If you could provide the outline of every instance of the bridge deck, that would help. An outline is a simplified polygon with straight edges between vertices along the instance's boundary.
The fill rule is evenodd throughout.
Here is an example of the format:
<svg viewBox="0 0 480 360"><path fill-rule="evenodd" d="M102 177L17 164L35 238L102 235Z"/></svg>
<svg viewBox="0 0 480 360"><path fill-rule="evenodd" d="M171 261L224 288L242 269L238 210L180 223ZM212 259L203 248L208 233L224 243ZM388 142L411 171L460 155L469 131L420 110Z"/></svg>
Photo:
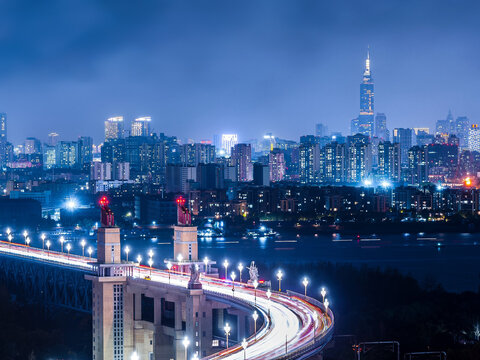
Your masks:
<svg viewBox="0 0 480 360"><path fill-rule="evenodd" d="M302 359L322 349L331 338L334 324L333 314L330 310L326 311L322 304L315 300L297 294L273 292L271 298L267 298L265 291L256 289L256 305L255 301L255 291L251 286L240 283L235 283L235 291L232 297L232 282L204 276L201 279L204 291L211 296L215 296L236 302L240 301L255 307L265 320L265 325L257 333L256 337L249 338L246 353L247 359ZM42 262L54 266L78 270L83 272L90 273L94 271L93 263L95 259L29 247L23 245L0 242L0 253L6 255L26 260ZM153 269L143 266L134 265L133 278L144 278L149 276L152 282L171 283L172 285L186 288L188 283L188 275L171 272L170 279L167 271ZM204 358L211 360L239 360L244 358L244 350L238 345Z"/></svg>

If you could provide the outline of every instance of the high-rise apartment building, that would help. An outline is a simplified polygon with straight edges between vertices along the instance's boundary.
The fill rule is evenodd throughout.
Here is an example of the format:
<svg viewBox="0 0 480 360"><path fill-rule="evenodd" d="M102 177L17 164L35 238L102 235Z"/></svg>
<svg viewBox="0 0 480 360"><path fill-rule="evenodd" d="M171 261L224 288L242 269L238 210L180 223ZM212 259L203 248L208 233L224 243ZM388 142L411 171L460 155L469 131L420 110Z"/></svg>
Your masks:
<svg viewBox="0 0 480 360"><path fill-rule="evenodd" d="M221 143L222 150L226 153L224 154L230 157L232 149L237 143L238 145L238 138L237 134L222 134Z"/></svg>
<svg viewBox="0 0 480 360"><path fill-rule="evenodd" d="M35 154L41 153L41 141L38 139L33 137L29 137L25 140L24 147L24 152L26 155Z"/></svg>
<svg viewBox="0 0 480 360"><path fill-rule="evenodd" d="M206 164L215 162L215 147L210 144L194 143L196 144L186 144L181 146L181 161L184 166L196 166L199 164Z"/></svg>
<svg viewBox="0 0 480 360"><path fill-rule="evenodd" d="M48 145L52 146L56 146L58 142L59 134L55 132L52 132L48 134Z"/></svg>
<svg viewBox="0 0 480 360"><path fill-rule="evenodd" d="M358 135L350 136L347 139L347 181L351 183L359 183L366 179L370 175L372 168L372 150L368 135L356 134Z"/></svg>
<svg viewBox="0 0 480 360"><path fill-rule="evenodd" d="M150 116L146 116L144 117L140 117L135 119L131 124L131 136L150 136L150 128L151 118Z"/></svg>
<svg viewBox="0 0 480 360"><path fill-rule="evenodd" d="M78 163L78 143L70 141L60 141L56 147L56 166L60 168L70 168L76 166Z"/></svg>
<svg viewBox="0 0 480 360"><path fill-rule="evenodd" d="M475 151L480 152L480 127L476 124L472 124L469 130L468 137L468 149L472 151Z"/></svg>
<svg viewBox="0 0 480 360"><path fill-rule="evenodd" d="M380 178L384 180L396 182L400 180L401 176L400 143L393 143L386 141L379 143L378 148L378 174Z"/></svg>
<svg viewBox="0 0 480 360"><path fill-rule="evenodd" d="M461 116L456 118L455 125L455 134L459 139L459 144L462 149L464 149L468 148L468 138L470 126L470 122L467 116Z"/></svg>
<svg viewBox="0 0 480 360"><path fill-rule="evenodd" d="M346 175L347 171L346 164L346 145L337 142L333 142L326 145L323 149L323 176L322 181L329 183L342 183L346 181Z"/></svg>
<svg viewBox="0 0 480 360"><path fill-rule="evenodd" d="M401 165L408 165L408 151L412 146L413 130L410 128L395 128L393 131L393 143L400 143L401 159Z"/></svg>
<svg viewBox="0 0 480 360"><path fill-rule="evenodd" d="M108 118L105 122L105 140L116 139L118 139L123 138L124 124L124 120L123 116L118 116L116 117L112 117Z"/></svg>
<svg viewBox="0 0 480 360"><path fill-rule="evenodd" d="M273 149L269 154L269 160L270 180L273 182L281 181L284 179L286 166L284 154L280 149Z"/></svg>
<svg viewBox="0 0 480 360"><path fill-rule="evenodd" d="M418 185L428 181L428 155L427 146L414 146L409 149L408 154L408 183Z"/></svg>
<svg viewBox="0 0 480 360"><path fill-rule="evenodd" d="M299 147L299 160L300 180L302 184L314 184L320 182L320 148L318 143L314 142L303 142Z"/></svg>
<svg viewBox="0 0 480 360"><path fill-rule="evenodd" d="M231 165L235 166L237 175L237 181L244 182L251 181L253 177L251 157L252 153L251 144L237 144L232 148L231 155Z"/></svg>

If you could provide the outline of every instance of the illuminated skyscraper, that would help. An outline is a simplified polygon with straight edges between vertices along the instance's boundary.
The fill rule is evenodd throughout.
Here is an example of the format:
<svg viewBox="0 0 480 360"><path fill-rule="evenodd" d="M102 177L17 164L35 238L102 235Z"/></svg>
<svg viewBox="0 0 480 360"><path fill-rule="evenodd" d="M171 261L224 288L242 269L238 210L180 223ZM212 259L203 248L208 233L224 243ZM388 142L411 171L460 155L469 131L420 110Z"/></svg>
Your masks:
<svg viewBox="0 0 480 360"><path fill-rule="evenodd" d="M358 183L363 181L370 175L372 167L372 148L368 136L359 134L347 137L347 181L351 183Z"/></svg>
<svg viewBox="0 0 480 360"><path fill-rule="evenodd" d="M150 127L151 117L149 116L144 116L146 117L141 117L137 118L132 122L131 127L131 136L150 136Z"/></svg>
<svg viewBox="0 0 480 360"><path fill-rule="evenodd" d="M48 134L48 145L52 146L56 146L58 142L58 140L59 134L54 132Z"/></svg>
<svg viewBox="0 0 480 360"><path fill-rule="evenodd" d="M225 155L229 156L231 155L232 147L234 147L238 142L238 138L237 134L222 134L221 147L222 149L225 153Z"/></svg>
<svg viewBox="0 0 480 360"><path fill-rule="evenodd" d="M401 174L401 159L400 144L396 143L392 143L388 141L380 143L378 147L378 174L381 179L389 181L399 181Z"/></svg>
<svg viewBox="0 0 480 360"><path fill-rule="evenodd" d="M123 137L124 123L124 121L123 116L118 116L116 117L112 117L108 118L105 122L105 140L114 139L118 139Z"/></svg>
<svg viewBox="0 0 480 360"><path fill-rule="evenodd" d="M363 76L363 80L360 86L360 113L358 119L358 132L362 134L367 136L372 137L374 132L374 86L373 79L371 75L370 62L370 55L368 51L365 66L365 70Z"/></svg>
<svg viewBox="0 0 480 360"><path fill-rule="evenodd" d="M395 128L393 131L393 143L400 143L401 159L401 164L404 165L408 164L408 151L412 146L413 130L410 128Z"/></svg>
<svg viewBox="0 0 480 360"><path fill-rule="evenodd" d="M385 114L383 113L378 113L375 117L375 136L385 141L389 141L389 132L387 128L386 121L387 119Z"/></svg>
<svg viewBox="0 0 480 360"><path fill-rule="evenodd" d="M272 182L282 181L285 175L286 164L284 154L280 149L273 149L269 154L269 162L270 174L270 178Z"/></svg>

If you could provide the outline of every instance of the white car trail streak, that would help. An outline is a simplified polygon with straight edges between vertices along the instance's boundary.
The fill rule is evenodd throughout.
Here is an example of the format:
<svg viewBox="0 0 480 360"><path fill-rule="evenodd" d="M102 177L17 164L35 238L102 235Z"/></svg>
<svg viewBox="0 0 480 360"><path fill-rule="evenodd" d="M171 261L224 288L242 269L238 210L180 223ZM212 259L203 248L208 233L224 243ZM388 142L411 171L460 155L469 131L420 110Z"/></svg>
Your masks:
<svg viewBox="0 0 480 360"><path fill-rule="evenodd" d="M269 300L265 291L259 289L255 290L248 284L236 282L234 293L232 289L232 282L202 275L201 282L206 294L213 297L218 296L247 304L256 309L259 315L263 316L263 326L247 340L246 354L240 344L233 344L229 348L204 358L210 360L241 360L245 357L252 360L257 359L296 358L287 356L293 354L300 354L307 348L315 348L315 344L324 345L322 338L330 334L333 327L333 314L329 309L325 313L325 308L318 303L315 305L298 296L273 291ZM0 241L0 252L16 256L86 271L93 271L93 258L40 249ZM147 278L151 281L186 288L189 276L148 267L132 263L134 269L133 278Z"/></svg>

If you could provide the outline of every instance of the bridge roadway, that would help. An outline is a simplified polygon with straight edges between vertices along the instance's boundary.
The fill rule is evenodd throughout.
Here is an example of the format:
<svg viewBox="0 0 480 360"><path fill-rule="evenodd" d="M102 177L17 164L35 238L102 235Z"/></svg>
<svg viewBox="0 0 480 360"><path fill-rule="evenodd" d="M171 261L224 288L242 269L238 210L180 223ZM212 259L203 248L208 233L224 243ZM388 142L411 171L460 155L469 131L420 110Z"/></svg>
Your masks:
<svg viewBox="0 0 480 360"><path fill-rule="evenodd" d="M224 350L204 358L210 360L237 360L244 359L245 354L247 359L305 359L321 350L331 338L333 332L334 318L330 309L325 309L321 303L311 298L306 298L299 294L272 292L271 299L267 298L265 290L255 290L249 285L242 283L235 282L235 292L232 291L232 282L206 276L202 276L201 281L205 292L209 295L239 300L255 307L264 320L264 325L253 335L248 339L246 354L240 344L235 344ZM36 260L58 266L71 268L87 272L93 271L92 263L96 259L76 255L44 250L19 244L0 241L0 253ZM171 271L170 276L167 271L134 264L133 278L149 278L154 282L169 283L174 286L187 287L189 276Z"/></svg>

